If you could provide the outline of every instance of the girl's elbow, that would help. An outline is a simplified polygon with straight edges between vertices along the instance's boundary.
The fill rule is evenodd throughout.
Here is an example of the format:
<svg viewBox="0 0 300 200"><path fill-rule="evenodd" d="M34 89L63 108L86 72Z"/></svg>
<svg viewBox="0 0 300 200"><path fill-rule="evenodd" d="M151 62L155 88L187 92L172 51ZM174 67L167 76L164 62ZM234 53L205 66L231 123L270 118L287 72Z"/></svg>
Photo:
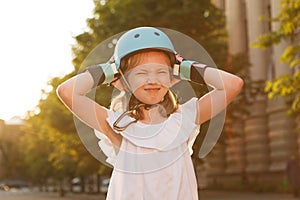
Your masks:
<svg viewBox="0 0 300 200"><path fill-rule="evenodd" d="M237 94L242 90L244 83L243 79L241 79L241 78L236 76L236 80L234 81L234 85L233 83L235 93Z"/></svg>
<svg viewBox="0 0 300 200"><path fill-rule="evenodd" d="M64 94L64 90L62 85L59 85L56 89L56 94L61 100L63 98Z"/></svg>
<svg viewBox="0 0 300 200"><path fill-rule="evenodd" d="M228 95L233 97L239 94L243 87L244 83L243 79L242 79L239 77L234 75L232 76L228 79L226 80L225 85L225 90Z"/></svg>
<svg viewBox="0 0 300 200"><path fill-rule="evenodd" d="M72 96L69 91L68 88L69 87L67 87L63 84L62 84L58 86L56 90L56 93L60 100L68 105L68 102L72 102L71 101L70 97Z"/></svg>
<svg viewBox="0 0 300 200"><path fill-rule="evenodd" d="M244 84L244 82L242 78L238 77L237 78L237 86L239 89L240 90L243 88Z"/></svg>

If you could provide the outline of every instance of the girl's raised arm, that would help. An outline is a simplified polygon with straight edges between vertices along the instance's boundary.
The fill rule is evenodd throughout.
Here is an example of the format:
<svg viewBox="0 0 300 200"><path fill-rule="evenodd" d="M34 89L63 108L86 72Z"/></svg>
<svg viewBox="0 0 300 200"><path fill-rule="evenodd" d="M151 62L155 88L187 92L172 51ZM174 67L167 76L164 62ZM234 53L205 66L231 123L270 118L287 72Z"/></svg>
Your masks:
<svg viewBox="0 0 300 200"><path fill-rule="evenodd" d="M204 82L208 85L214 88L214 89L200 98L197 103L198 108L197 109L198 112L196 122L198 125L210 119L215 116L220 112L225 109L228 104L231 103L241 90L243 86L243 80L237 76L221 70L214 68L207 67L204 72Z"/></svg>
<svg viewBox="0 0 300 200"><path fill-rule="evenodd" d="M77 75L69 79L58 86L57 90L57 94L60 99L72 113L78 117L82 121L92 128L102 132L109 138L114 145L120 146L121 136L113 131L109 125L106 120L107 116L107 112L105 108L98 104L93 100L87 97L86 95L95 85L95 79L89 71L85 72Z"/></svg>
<svg viewBox="0 0 300 200"><path fill-rule="evenodd" d="M197 113L196 124L201 124L217 115L219 113L226 108L227 105L232 102L234 98L238 95L241 90L243 86L243 80L237 76L219 69L213 68L206 65L198 63L194 61L186 60L180 55L176 53L176 58L179 64L179 70L180 78L186 80L192 81L196 83L210 85L213 89L213 90L201 97L197 102Z"/></svg>

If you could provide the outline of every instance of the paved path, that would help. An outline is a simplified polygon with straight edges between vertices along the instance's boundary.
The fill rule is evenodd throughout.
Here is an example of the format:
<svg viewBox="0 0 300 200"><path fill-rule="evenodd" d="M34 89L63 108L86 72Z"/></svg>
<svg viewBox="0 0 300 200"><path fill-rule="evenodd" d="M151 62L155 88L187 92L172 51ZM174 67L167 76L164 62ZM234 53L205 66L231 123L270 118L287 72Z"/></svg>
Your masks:
<svg viewBox="0 0 300 200"><path fill-rule="evenodd" d="M243 192L225 191L200 191L200 200L297 200L297 198L295 198L290 194L271 193L267 193L247 192Z"/></svg>
<svg viewBox="0 0 300 200"><path fill-rule="evenodd" d="M43 192L34 192L24 191L26 192L18 191L8 192L0 191L0 200L105 200L105 196L103 195L97 195L81 194L77 194L67 193L64 197L60 197L58 193L54 193L50 192L49 193Z"/></svg>
<svg viewBox="0 0 300 200"><path fill-rule="evenodd" d="M200 200L294 200L297 198L293 198L291 194L287 194L265 193L243 192L221 191L208 191L202 190L204 191L200 191ZM75 194L67 193L65 197L61 197L56 193L45 193L37 192L23 191L8 192L0 191L0 200L105 200L105 196L101 195Z"/></svg>

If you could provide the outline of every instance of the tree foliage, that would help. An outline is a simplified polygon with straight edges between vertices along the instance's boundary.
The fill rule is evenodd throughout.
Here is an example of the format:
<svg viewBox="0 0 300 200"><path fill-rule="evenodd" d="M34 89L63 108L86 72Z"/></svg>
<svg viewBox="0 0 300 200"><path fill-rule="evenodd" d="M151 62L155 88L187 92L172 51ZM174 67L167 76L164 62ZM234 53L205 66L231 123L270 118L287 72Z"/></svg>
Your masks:
<svg viewBox="0 0 300 200"><path fill-rule="evenodd" d="M294 114L299 113L300 107L300 71L299 73L300 59L299 57L300 53L299 37L300 23L300 0L282 0L280 6L281 4L281 9L278 15L271 20L271 22L280 24L279 25L278 29L273 31L270 33L260 36L255 44L256 47L265 48L274 45L278 44L280 42L285 41L289 43L280 58L280 62L284 62L289 64L289 66L292 70L293 74L284 74L277 77L273 80L268 81L266 85L265 90L270 98L273 98L279 96L285 97L291 104L289 112Z"/></svg>
<svg viewBox="0 0 300 200"><path fill-rule="evenodd" d="M98 171L99 163L90 155L81 143L75 128L72 114L58 99L55 90L58 84L62 82L61 78L54 78L48 83L52 88L51 92L42 91L42 97L38 106L39 111L38 114L29 114L24 131L26 133L22 138L21 144L22 152L28 172L31 179L42 184L50 177L61 181L64 177L86 176ZM72 77L72 73L64 78Z"/></svg>
<svg viewBox="0 0 300 200"><path fill-rule="evenodd" d="M18 145L20 141L20 136L24 134L23 133L21 129L21 125L12 124L8 125L4 125L4 123L0 125L0 138L0 147L1 161L2 159L1 166L2 170L0 174L0 178L2 179L19 178L26 178L26 173L21 173L22 168L24 163L22 158L19 152L20 152L19 145Z"/></svg>
<svg viewBox="0 0 300 200"><path fill-rule="evenodd" d="M75 56L73 62L77 70L78 70L83 61L95 46L109 37L124 31L140 26L149 26L169 28L183 33L189 36L201 44L211 54L218 66L224 66L227 48L226 41L225 20L222 12L211 4L209 0L160 0L162 1L152 0L143 1L137 0L109 0L105 1L97 1L94 12L93 18L87 20L89 30L77 36L76 37L77 44L72 48Z"/></svg>

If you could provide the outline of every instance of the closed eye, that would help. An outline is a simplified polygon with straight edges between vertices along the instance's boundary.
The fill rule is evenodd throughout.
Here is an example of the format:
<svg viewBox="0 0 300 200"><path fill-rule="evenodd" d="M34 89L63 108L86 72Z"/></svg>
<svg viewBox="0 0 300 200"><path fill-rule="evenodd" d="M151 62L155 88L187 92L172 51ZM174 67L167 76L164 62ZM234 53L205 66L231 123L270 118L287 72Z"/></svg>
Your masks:
<svg viewBox="0 0 300 200"><path fill-rule="evenodd" d="M145 75L147 73L145 72L140 72L136 73L136 75Z"/></svg>
<svg viewBox="0 0 300 200"><path fill-rule="evenodd" d="M169 72L165 70L161 70L157 72L160 74L165 74Z"/></svg>

